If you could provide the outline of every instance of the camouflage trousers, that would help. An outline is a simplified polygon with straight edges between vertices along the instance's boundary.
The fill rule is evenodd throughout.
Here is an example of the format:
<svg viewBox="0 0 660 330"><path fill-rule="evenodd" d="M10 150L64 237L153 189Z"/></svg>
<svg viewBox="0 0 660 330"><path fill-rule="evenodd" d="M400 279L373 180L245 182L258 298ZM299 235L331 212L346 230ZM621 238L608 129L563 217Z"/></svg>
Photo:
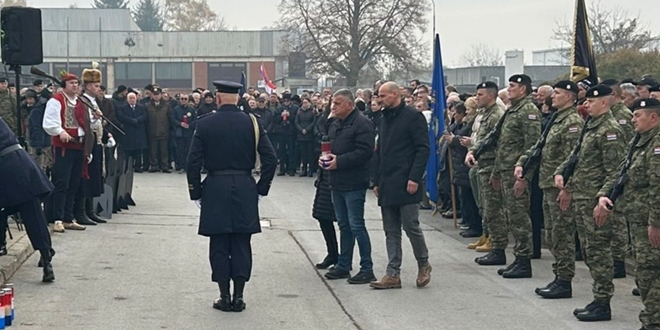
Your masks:
<svg viewBox="0 0 660 330"><path fill-rule="evenodd" d="M611 245L615 235L615 229L618 225L615 223L621 219L616 217L609 218L603 226L598 229L593 218L593 211L597 203L595 199L593 200L576 200L572 201L576 216L576 221L581 221L584 225L584 241L585 261L589 269L594 282L592 289L595 301L609 301L614 293L613 274L613 259L611 251Z"/></svg>
<svg viewBox="0 0 660 330"><path fill-rule="evenodd" d="M46 147L48 148L43 148L39 149L35 148L29 148L29 153L32 158L39 167L45 172L47 168L51 168L53 163L53 156L51 147Z"/></svg>
<svg viewBox="0 0 660 330"><path fill-rule="evenodd" d="M635 250L636 270L636 277L644 308L639 314L639 318L645 329L660 329L660 249L654 248L650 245L648 235L648 227L646 223L636 223L630 223L630 229L632 236L633 245Z"/></svg>
<svg viewBox="0 0 660 330"><path fill-rule="evenodd" d="M506 225L499 228L491 228L492 243L494 249L505 249L508 244L508 231L510 231L515 240L515 244L513 250L515 256L521 258L531 258L532 254L532 227L529 213L530 205L530 201L529 186L519 198L515 197L513 188L516 181L512 174L507 172L501 174L501 185L502 203L500 206L503 210L506 221Z"/></svg>
<svg viewBox="0 0 660 330"><path fill-rule="evenodd" d="M629 231L628 229L625 215L615 210L613 216L619 218L615 223L616 227L614 232L615 234L611 247L612 254L615 261L624 261L626 257L628 249L629 243Z"/></svg>
<svg viewBox="0 0 660 330"><path fill-rule="evenodd" d="M491 172L484 172L482 173L478 173L479 179L479 186L482 212L482 217L485 228L487 228L491 238L494 238L493 233L494 228L501 228L506 234L507 230L507 226L505 217L502 210L502 192L494 190L490 182ZM505 242L504 247L496 247L504 249L507 243Z"/></svg>
<svg viewBox="0 0 660 330"><path fill-rule="evenodd" d="M571 207L566 211L561 211L557 200L560 190L555 188L543 189L544 198L543 202L544 220L546 239L551 252L555 258L555 263L553 263L553 272L561 279L567 281L571 281L575 274L575 241L574 237L576 229L582 243L584 240L584 224L576 218L574 209Z"/></svg>
<svg viewBox="0 0 660 330"><path fill-rule="evenodd" d="M474 167L469 170L469 177L471 189L476 203L479 209L480 214L484 215L483 214L482 200L481 196L480 187L480 181L478 172L478 168ZM488 235L488 231L486 223L485 217L482 217L482 232L484 235Z"/></svg>

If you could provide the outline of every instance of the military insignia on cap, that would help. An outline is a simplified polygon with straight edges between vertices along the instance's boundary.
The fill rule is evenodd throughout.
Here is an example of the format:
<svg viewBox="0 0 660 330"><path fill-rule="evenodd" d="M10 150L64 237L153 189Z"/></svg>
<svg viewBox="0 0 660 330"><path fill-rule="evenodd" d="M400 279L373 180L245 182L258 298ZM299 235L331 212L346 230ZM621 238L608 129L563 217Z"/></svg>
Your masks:
<svg viewBox="0 0 660 330"><path fill-rule="evenodd" d="M522 82L522 78L518 77L520 78L517 78L517 82L520 83Z"/></svg>
<svg viewBox="0 0 660 330"><path fill-rule="evenodd" d="M571 90L571 85L566 85L566 88L564 89Z"/></svg>
<svg viewBox="0 0 660 330"><path fill-rule="evenodd" d="M640 107L645 107L646 106L646 102L645 101L641 101L640 103Z"/></svg>
<svg viewBox="0 0 660 330"><path fill-rule="evenodd" d="M486 87L486 83L482 83L482 85L481 86L485 88Z"/></svg>
<svg viewBox="0 0 660 330"><path fill-rule="evenodd" d="M593 96L598 96L599 94L600 93L596 90L593 91Z"/></svg>
<svg viewBox="0 0 660 330"><path fill-rule="evenodd" d="M189 111L187 114L187 117L191 117L191 113Z"/></svg>
<svg viewBox="0 0 660 330"><path fill-rule="evenodd" d="M617 134L615 133L608 133L606 136L608 141L613 141L617 139Z"/></svg>
<svg viewBox="0 0 660 330"><path fill-rule="evenodd" d="M578 126L571 126L573 127L569 127L569 133L577 133L579 129Z"/></svg>
<svg viewBox="0 0 660 330"><path fill-rule="evenodd" d="M212 113L216 113L216 110L212 110L211 114Z"/></svg>
<svg viewBox="0 0 660 330"><path fill-rule="evenodd" d="M627 120L626 119L622 119L617 122L621 125L625 125L627 124Z"/></svg>

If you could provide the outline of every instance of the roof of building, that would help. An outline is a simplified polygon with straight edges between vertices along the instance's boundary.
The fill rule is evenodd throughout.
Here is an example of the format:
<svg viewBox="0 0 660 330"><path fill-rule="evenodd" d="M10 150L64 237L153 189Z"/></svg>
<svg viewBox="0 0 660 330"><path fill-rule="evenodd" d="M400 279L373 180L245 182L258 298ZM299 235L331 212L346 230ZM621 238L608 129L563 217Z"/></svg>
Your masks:
<svg viewBox="0 0 660 330"><path fill-rule="evenodd" d="M137 24L134 22L129 9L107 9L85 8L42 8L42 27L43 31L67 31L71 32L82 31L141 31Z"/></svg>

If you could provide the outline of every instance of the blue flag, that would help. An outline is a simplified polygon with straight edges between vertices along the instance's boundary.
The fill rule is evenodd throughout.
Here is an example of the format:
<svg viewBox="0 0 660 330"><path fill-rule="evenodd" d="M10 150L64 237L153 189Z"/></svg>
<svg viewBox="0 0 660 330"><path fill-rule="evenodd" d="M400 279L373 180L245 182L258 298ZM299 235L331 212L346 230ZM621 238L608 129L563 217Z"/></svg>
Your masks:
<svg viewBox="0 0 660 330"><path fill-rule="evenodd" d="M431 122L429 126L430 156L427 164L426 177L426 188L430 203L436 209L438 198L438 176L441 162L442 162L440 151L440 140L445 129L445 87L443 66L441 54L440 38L436 33L434 48L434 61L432 87L432 94L434 99L432 107L433 112Z"/></svg>
<svg viewBox="0 0 660 330"><path fill-rule="evenodd" d="M243 97L247 90L246 85L246 76L244 71L242 71L241 74L240 82L239 82L242 86L242 87L239 91L239 97Z"/></svg>

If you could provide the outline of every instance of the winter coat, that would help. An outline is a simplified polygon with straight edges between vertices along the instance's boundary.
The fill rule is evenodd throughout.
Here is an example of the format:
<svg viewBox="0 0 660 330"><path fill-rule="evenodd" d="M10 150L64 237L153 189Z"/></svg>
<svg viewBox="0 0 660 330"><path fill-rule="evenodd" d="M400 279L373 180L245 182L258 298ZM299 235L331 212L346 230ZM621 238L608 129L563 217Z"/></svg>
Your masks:
<svg viewBox="0 0 660 330"><path fill-rule="evenodd" d="M328 170L320 170L317 178L314 184L316 188L315 198L313 203L312 216L319 221L336 221L330 186Z"/></svg>
<svg viewBox="0 0 660 330"><path fill-rule="evenodd" d="M273 127L273 124L274 112L268 108L258 108L254 109L254 113L258 115L259 117L259 121L261 125L262 128L266 130L267 133L270 133Z"/></svg>
<svg viewBox="0 0 660 330"><path fill-rule="evenodd" d="M183 106L179 105L172 111L172 115L170 119L172 126L174 130L174 138L191 138L195 130L197 117L196 111L193 107L188 105ZM187 129L181 126L181 123L184 122L184 116L189 126Z"/></svg>
<svg viewBox="0 0 660 330"><path fill-rule="evenodd" d="M148 135L149 139L169 139L170 127L171 110L168 103L161 100L158 105L153 101L149 102L146 107L148 118Z"/></svg>
<svg viewBox="0 0 660 330"><path fill-rule="evenodd" d="M298 111L294 121L297 132L297 141L314 141L314 127L316 119L316 115L312 108L305 110L301 108ZM302 134L303 128L306 132L306 134Z"/></svg>
<svg viewBox="0 0 660 330"><path fill-rule="evenodd" d="M331 189L335 191L353 191L365 189L369 188L369 177L370 161L373 156L374 150L375 136L373 123L366 117L362 114L356 109L343 120L337 119L333 121L329 128L328 135L331 145L331 153L336 155L337 168L330 171L330 181Z"/></svg>
<svg viewBox="0 0 660 330"><path fill-rule="evenodd" d="M148 145L146 126L148 118L145 107L139 104L135 104L135 110L128 104L126 104L117 110L116 115L119 123L121 123L123 131L127 134L121 137L121 148L125 150L139 150L146 149Z"/></svg>
<svg viewBox="0 0 660 330"><path fill-rule="evenodd" d="M197 109L197 115L200 116L210 113L214 111L217 111L217 106L215 102L210 104L205 102L202 102Z"/></svg>
<svg viewBox="0 0 660 330"><path fill-rule="evenodd" d="M51 146L51 136L46 133L42 126L45 109L47 101L43 98L40 98L29 113L28 125L29 137L29 146L36 149L47 148Z"/></svg>
<svg viewBox="0 0 660 330"><path fill-rule="evenodd" d="M452 156L452 162L454 174L453 175L453 184L463 187L470 187L469 174L470 168L466 165L464 161L468 151L466 147L462 146L460 143L460 137L470 137L471 133L472 123L462 122L461 124L455 125L451 132L455 136L449 143L449 147L451 148Z"/></svg>

